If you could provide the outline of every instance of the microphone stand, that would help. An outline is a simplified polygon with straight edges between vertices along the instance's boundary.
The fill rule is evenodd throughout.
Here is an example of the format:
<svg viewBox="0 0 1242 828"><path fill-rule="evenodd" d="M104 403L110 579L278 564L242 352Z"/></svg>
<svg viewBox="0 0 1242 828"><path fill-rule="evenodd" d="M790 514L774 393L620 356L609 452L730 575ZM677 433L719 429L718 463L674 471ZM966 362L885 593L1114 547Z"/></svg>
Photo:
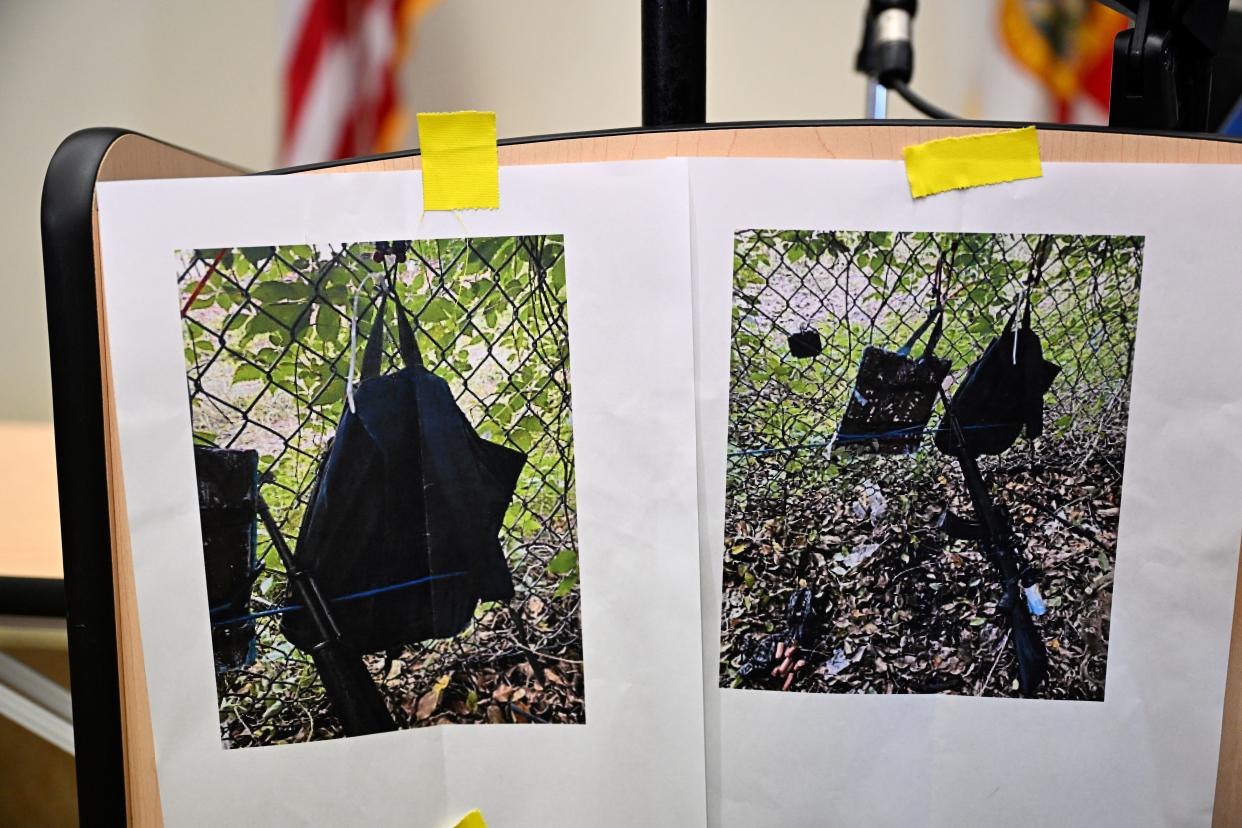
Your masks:
<svg viewBox="0 0 1242 828"><path fill-rule="evenodd" d="M862 42L856 57L856 70L868 77L866 107L867 118L886 119L888 112L888 93L890 89L896 92L913 107L929 117L939 119L955 119L956 117L921 97L909 87L913 69L913 53L911 36L912 20L917 8L917 0L869 0L864 17L864 28Z"/></svg>

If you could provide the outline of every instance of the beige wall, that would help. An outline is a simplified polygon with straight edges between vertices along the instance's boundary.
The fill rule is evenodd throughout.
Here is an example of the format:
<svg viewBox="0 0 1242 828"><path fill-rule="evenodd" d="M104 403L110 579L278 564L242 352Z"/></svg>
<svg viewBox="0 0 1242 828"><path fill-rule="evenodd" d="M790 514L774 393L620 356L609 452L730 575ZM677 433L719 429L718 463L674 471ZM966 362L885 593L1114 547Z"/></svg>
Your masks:
<svg viewBox="0 0 1242 828"><path fill-rule="evenodd" d="M636 125L640 120L640 0L443 0L427 14L402 81L412 107L424 111L476 108L497 110L501 137ZM863 116L864 80L852 71L866 0L708 0L708 119L714 121L773 119L854 118ZM984 34L989 24L988 0L923 0L915 26L918 89L948 108L964 105L973 66L972 51L960 45ZM894 104L895 114L912 115L903 104Z"/></svg>
<svg viewBox="0 0 1242 828"><path fill-rule="evenodd" d="M40 190L46 164L60 139L78 128L100 125L124 126L258 169L273 164L277 113L278 0L0 0L0 105L4 153L0 153L0 248L6 251L0 277L5 322L0 329L0 419L47 419L51 413L38 222ZM422 111L480 108L497 110L502 137L634 125L640 120L639 0L442 0L425 19L403 79L411 107ZM852 70L865 0L709 0L708 117L712 120L860 117L864 83ZM923 0L916 26L916 87L943 106L964 111L979 52L969 46L988 29L985 0Z"/></svg>
<svg viewBox="0 0 1242 828"><path fill-rule="evenodd" d="M263 0L0 0L0 203L0 249L6 252L0 264L0 419L49 419L51 410L39 223L40 193L47 164L60 141L76 129L93 126L120 126L144 132L223 158L258 167L268 166L274 153L277 110L275 4Z"/></svg>

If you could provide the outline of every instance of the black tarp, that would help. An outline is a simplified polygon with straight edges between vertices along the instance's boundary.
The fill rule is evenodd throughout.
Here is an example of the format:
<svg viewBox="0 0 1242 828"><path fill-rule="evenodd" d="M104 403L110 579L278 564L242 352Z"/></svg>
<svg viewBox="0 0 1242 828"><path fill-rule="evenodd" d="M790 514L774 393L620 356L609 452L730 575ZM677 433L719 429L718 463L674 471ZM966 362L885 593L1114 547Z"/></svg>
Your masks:
<svg viewBox="0 0 1242 828"><path fill-rule="evenodd" d="M343 643L360 652L376 652L427 639L454 636L468 625L479 601L506 601L513 596L513 582L497 536L526 458L522 453L480 438L456 403L447 382L424 368L404 309L394 300L403 368L380 376L385 300L380 299L363 362L361 380L321 464L295 549L295 565L310 572L329 604ZM286 612L281 627L290 641L303 649L317 645L319 636L306 612Z"/></svg>
<svg viewBox="0 0 1242 828"><path fill-rule="evenodd" d="M212 623L212 640L217 670L234 669L252 662L255 656L255 628L253 620L248 618L251 587L259 568L256 558L256 507L258 488L258 454L252 450L233 450L195 445L194 451L207 590Z"/></svg>
<svg viewBox="0 0 1242 828"><path fill-rule="evenodd" d="M852 391L836 435L835 446L879 453L910 453L917 450L942 384L950 368L950 362L933 354L942 331L942 309L938 304L904 345L894 353L872 345L864 349ZM909 356L913 347L929 327L933 328L922 354L917 359Z"/></svg>

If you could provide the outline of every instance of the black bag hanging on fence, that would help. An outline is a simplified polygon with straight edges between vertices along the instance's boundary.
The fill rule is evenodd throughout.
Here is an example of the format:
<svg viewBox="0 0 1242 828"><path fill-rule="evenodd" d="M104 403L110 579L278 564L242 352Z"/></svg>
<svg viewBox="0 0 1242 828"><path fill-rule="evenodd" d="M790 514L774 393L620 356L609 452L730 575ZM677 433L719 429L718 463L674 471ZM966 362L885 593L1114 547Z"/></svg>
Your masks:
<svg viewBox="0 0 1242 828"><path fill-rule="evenodd" d="M855 383L834 441L837 447L851 447L879 453L909 453L916 450L929 420L936 397L950 368L950 362L933 354L941 335L943 310L938 301L927 318L900 349L894 352L868 345L863 351ZM912 349L930 326L932 331L920 357L916 359L910 356Z"/></svg>
<svg viewBox="0 0 1242 828"><path fill-rule="evenodd" d="M991 341L977 361L972 364L949 402L957 415L963 436L972 455L999 454L1013 445L1025 429L1027 440L1041 436L1043 429L1043 398L1060 372L1060 367L1044 359L1040 340L1031 327L1031 290L1033 279L1024 296L1021 322L1018 326L1018 308L1013 311L1002 333ZM934 435L935 446L945 454L956 456L961 449L950 425L942 418Z"/></svg>
<svg viewBox="0 0 1242 828"><path fill-rule="evenodd" d="M261 568L256 559L258 472L258 455L256 451L194 446L194 453L205 571L212 629L212 642L217 671L237 669L255 660L255 625L249 614L251 587Z"/></svg>
<svg viewBox="0 0 1242 828"><path fill-rule="evenodd" d="M344 643L361 652L376 652L427 639L451 637L470 624L478 601L505 601L513 597L513 583L498 537L526 455L480 438L459 408L446 382L424 367L404 308L396 300L399 349L405 368L380 376L385 300L380 298L363 359L360 383L346 408L319 472L295 550L296 565L309 570L328 602ZM287 612L281 626L290 642L305 649L318 643L319 636L306 612Z"/></svg>

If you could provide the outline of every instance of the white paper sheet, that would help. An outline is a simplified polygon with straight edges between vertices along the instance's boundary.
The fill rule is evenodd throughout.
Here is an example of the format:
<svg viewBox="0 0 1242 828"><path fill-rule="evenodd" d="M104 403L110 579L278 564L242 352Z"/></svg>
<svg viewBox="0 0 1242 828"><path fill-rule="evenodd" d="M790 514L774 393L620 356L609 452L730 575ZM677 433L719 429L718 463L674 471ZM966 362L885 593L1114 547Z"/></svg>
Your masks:
<svg viewBox="0 0 1242 828"><path fill-rule="evenodd" d="M685 163L667 162L508 168L501 171L502 208L497 211L423 215L419 174L350 174L106 183L98 191L111 360L161 797L167 825L450 825L472 807L502 826L702 824L704 819L694 427L687 193ZM230 750L221 749L204 583L174 252L180 248L562 233L566 247L586 692L586 725L439 726L305 744Z"/></svg>
<svg viewBox="0 0 1242 828"><path fill-rule="evenodd" d="M1213 801L1240 529L1238 497L1242 468L1237 426L1242 407L1242 325L1238 325L1242 171L1232 167L1045 164L1044 178L911 200L900 163L778 160L693 160L691 166L694 236L704 669L707 745L709 824L727 826L1208 825ZM718 689L734 232L754 228L777 229L1093 234L1134 234L1146 237L1104 702L1045 701L929 695L838 695Z"/></svg>

